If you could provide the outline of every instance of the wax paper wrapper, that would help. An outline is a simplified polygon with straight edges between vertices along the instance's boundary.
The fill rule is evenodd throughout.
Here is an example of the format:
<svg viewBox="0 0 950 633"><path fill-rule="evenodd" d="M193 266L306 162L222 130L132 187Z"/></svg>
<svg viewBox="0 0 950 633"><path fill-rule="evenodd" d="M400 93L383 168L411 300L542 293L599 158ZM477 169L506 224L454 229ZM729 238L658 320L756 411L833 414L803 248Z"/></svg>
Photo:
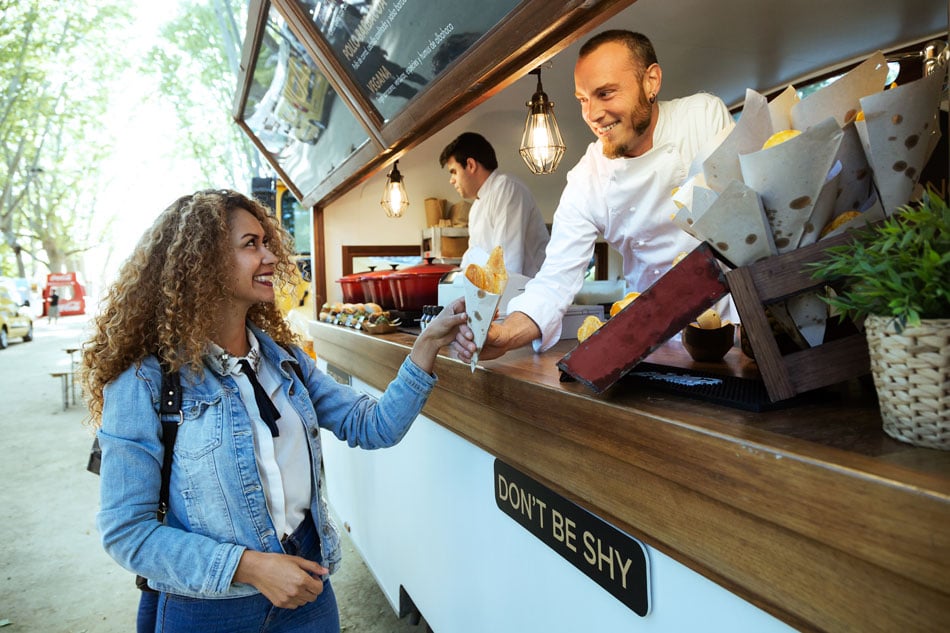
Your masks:
<svg viewBox="0 0 950 633"><path fill-rule="evenodd" d="M706 237L695 231L694 224L718 198L718 194L707 187L704 175L700 173L686 181L682 186L675 190L672 197L679 210L671 217L674 224L701 242Z"/></svg>
<svg viewBox="0 0 950 633"><path fill-rule="evenodd" d="M792 128L800 130L805 130L822 122L829 117L834 118L841 127L854 120L861 106L859 102L861 98L881 91L887 77L888 67L882 52L877 52L834 82L809 95L791 108Z"/></svg>
<svg viewBox="0 0 950 633"><path fill-rule="evenodd" d="M838 235L846 231L856 228L861 228L885 218L884 210L879 200L873 195L863 207L858 209L862 213L853 219L844 223L819 238L822 239L827 239Z"/></svg>
<svg viewBox="0 0 950 633"><path fill-rule="evenodd" d="M841 165L841 173L838 184L839 192L835 201L832 216L836 216L844 211L853 210L860 210L872 196L872 176L867 157L856 127L859 122L847 123L843 128L843 136L836 159ZM823 225L816 225L819 231Z"/></svg>
<svg viewBox="0 0 950 633"><path fill-rule="evenodd" d="M775 254L776 252L771 230L759 197L756 192L737 180L733 180L701 216L693 222L692 228L734 266L744 266Z"/></svg>
<svg viewBox="0 0 950 633"><path fill-rule="evenodd" d="M920 176L940 137L938 115L941 93L947 70L945 65L932 74L899 87L861 98L860 104L864 112L864 121L856 121L855 125L869 160L885 212L889 215L908 202Z"/></svg>
<svg viewBox="0 0 950 633"><path fill-rule="evenodd" d="M833 118L829 118L797 136L771 148L739 156L740 165L744 183L760 195L772 230L775 245L779 255L797 248L835 159L843 134L842 130Z"/></svg>
<svg viewBox="0 0 950 633"><path fill-rule="evenodd" d="M501 288L499 294L490 293L476 286L466 276L464 280L465 292L465 308L467 315L467 324L472 330L477 351L473 354L470 365L473 373L478 360L479 353L485 342L489 328L494 318L505 288Z"/></svg>
<svg viewBox="0 0 950 633"><path fill-rule="evenodd" d="M742 179L739 161L739 155L758 151L773 132L772 114L764 96L752 90L747 90L745 104L739 120L731 132L718 147L703 163L703 171L709 188L720 193L733 181Z"/></svg>

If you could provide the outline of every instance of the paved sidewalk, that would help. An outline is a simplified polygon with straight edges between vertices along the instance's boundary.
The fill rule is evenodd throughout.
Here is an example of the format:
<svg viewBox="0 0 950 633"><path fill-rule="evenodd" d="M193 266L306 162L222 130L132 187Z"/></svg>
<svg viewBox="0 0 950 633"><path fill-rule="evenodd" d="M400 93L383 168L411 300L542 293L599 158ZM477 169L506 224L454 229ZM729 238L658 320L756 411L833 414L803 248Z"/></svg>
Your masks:
<svg viewBox="0 0 950 633"><path fill-rule="evenodd" d="M84 470L93 434L83 423L87 412L81 402L63 412L59 379L51 377L50 372L69 370L70 359L64 348L78 347L84 336L86 317L63 317L55 325L37 319L34 342L24 343L17 340L0 352L0 434L4 453L0 464L0 560L0 628L5 633L125 633L134 630L134 616L138 598L132 574L120 568L101 549L94 519L98 504L98 478ZM398 618L346 537L343 567L332 579L340 603L342 630L349 633L421 633L425 630Z"/></svg>

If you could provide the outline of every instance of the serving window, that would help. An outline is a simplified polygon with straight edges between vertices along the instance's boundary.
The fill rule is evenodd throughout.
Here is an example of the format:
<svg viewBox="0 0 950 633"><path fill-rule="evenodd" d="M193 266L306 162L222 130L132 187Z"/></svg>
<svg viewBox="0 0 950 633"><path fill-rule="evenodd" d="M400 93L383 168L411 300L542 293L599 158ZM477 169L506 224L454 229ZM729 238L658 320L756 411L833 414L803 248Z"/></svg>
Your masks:
<svg viewBox="0 0 950 633"><path fill-rule="evenodd" d="M605 19L631 4L633 0L603 0L592 3L550 3L545 0L488 0L472 3L425 2L420 0L251 0L239 81L233 112L237 121L305 207L324 206L407 150L570 44L595 19Z"/></svg>

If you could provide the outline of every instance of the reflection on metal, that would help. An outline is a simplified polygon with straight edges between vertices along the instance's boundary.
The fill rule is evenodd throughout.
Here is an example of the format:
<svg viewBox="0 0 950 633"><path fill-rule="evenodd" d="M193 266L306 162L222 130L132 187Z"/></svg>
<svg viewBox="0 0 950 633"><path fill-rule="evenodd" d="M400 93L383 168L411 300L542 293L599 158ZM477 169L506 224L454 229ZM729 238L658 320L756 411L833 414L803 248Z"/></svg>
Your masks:
<svg viewBox="0 0 950 633"><path fill-rule="evenodd" d="M530 71L538 77L536 90L530 101L526 103L529 109L520 149L521 156L531 171L536 174L545 174L554 172L563 157L566 147L563 142L553 111L553 104L543 90L541 79L541 68Z"/></svg>

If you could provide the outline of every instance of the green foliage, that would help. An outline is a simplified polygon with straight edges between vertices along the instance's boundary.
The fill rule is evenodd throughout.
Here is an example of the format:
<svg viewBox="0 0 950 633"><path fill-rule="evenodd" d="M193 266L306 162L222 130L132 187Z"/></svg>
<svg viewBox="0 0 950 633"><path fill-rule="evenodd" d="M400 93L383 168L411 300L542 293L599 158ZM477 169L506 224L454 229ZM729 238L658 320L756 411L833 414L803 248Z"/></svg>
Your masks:
<svg viewBox="0 0 950 633"><path fill-rule="evenodd" d="M0 250L4 269L14 268L23 277L25 256L58 270L95 239L89 230L101 162L107 156L112 139L103 132L112 78L125 63L125 58L115 52L122 49L120 26L128 22L128 10L122 0L100 0L95 3L59 3L54 7L41 0L0 1L0 77L4 77L0 93L0 238L7 247Z"/></svg>
<svg viewBox="0 0 950 633"><path fill-rule="evenodd" d="M869 315L893 317L898 331L904 327L919 325L921 318L950 318L950 207L931 187L918 206L904 206L887 220L854 232L852 243L827 249L828 257L811 265L814 278L829 281L842 278L846 287L836 296L825 300L846 315L856 319Z"/></svg>
<svg viewBox="0 0 950 633"><path fill-rule="evenodd" d="M173 108L180 123L178 143L183 154L194 158L202 172L202 177L209 185L241 188L249 186L252 177L261 174L261 159L257 149L231 118L239 71L246 0L181 0L177 17L164 25L161 30L163 42L150 50L141 72L157 75L162 101Z"/></svg>

